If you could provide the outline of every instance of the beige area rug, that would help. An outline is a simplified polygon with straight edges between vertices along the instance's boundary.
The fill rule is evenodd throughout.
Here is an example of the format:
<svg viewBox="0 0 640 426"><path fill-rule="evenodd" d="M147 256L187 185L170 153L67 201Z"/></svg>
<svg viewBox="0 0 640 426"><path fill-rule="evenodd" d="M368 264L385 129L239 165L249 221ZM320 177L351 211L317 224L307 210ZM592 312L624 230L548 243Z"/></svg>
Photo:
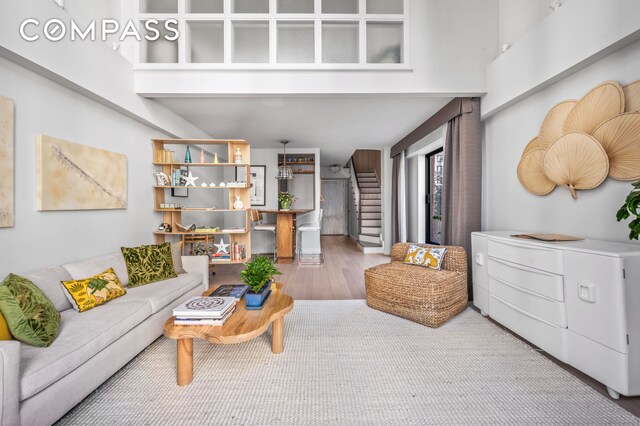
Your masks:
<svg viewBox="0 0 640 426"><path fill-rule="evenodd" d="M526 344L470 309L438 329L432 329L368 308L364 301L297 301L294 310L286 317L285 352L279 355L271 354L269 332L248 343L223 346L194 341L194 380L190 386L178 387L175 381L175 341L160 338L64 417L60 424L105 425L125 424L174 425L330 425L526 424L640 424L640 420L580 381Z"/></svg>

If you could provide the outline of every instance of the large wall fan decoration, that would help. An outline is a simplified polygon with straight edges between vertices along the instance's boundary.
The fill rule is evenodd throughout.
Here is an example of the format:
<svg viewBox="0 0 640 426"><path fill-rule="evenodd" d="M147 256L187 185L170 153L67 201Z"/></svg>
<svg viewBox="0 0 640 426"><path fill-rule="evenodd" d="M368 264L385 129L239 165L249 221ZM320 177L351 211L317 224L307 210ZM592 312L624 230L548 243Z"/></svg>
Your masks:
<svg viewBox="0 0 640 426"><path fill-rule="evenodd" d="M518 178L527 191L536 195L546 195L553 191L557 185L568 188L573 198L577 199L577 191L596 188L608 177L623 181L635 181L640 179L640 80L623 87L615 81L607 81L595 87L580 100L566 100L554 106L548 113L542 123L539 134L527 144L517 169Z"/></svg>

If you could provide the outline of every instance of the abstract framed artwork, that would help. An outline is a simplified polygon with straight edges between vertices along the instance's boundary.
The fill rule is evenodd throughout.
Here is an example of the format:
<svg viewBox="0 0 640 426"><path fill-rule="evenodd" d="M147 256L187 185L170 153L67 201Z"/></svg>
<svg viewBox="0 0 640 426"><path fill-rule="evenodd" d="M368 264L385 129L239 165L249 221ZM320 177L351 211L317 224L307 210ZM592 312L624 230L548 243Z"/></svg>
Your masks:
<svg viewBox="0 0 640 426"><path fill-rule="evenodd" d="M14 105L13 100L4 97L0 97L0 169L2 172L2 177L0 180L0 227L10 227L14 226L14 128Z"/></svg>
<svg viewBox="0 0 640 426"><path fill-rule="evenodd" d="M266 206L265 191L265 184L266 166L262 165L253 166L253 164L250 168L251 181L251 185L250 200L252 206Z"/></svg>
<svg viewBox="0 0 640 426"><path fill-rule="evenodd" d="M49 136L39 135L37 142L37 209L41 211L56 210L80 210L123 209L127 208L127 157L121 154L59 139Z"/></svg>

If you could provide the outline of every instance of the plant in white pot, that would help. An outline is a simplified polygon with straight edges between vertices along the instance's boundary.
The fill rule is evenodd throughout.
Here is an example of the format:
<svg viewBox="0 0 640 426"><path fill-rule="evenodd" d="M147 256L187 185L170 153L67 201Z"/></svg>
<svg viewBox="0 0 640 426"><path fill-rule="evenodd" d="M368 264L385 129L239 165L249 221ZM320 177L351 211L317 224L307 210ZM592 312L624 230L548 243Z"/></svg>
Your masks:
<svg viewBox="0 0 640 426"><path fill-rule="evenodd" d="M278 199L279 201L281 206L281 210L289 210L292 204L296 201L297 201L297 197L294 195L286 191L283 191L278 194Z"/></svg>
<svg viewBox="0 0 640 426"><path fill-rule="evenodd" d="M250 287L245 296L246 304L247 309L261 309L266 299L269 295L271 290L271 284L275 275L281 275L280 271L276 268L272 259L264 256L257 256L252 258L249 262L244 263L245 269L240 274L240 279Z"/></svg>

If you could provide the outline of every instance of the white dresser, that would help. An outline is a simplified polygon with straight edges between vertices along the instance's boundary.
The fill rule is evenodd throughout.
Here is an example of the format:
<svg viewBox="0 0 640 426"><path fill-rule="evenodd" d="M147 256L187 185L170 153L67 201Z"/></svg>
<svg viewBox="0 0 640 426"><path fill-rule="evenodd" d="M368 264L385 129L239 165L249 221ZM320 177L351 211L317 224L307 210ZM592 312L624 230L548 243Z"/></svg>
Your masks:
<svg viewBox="0 0 640 426"><path fill-rule="evenodd" d="M640 395L640 245L592 240L575 242L549 243L510 237L520 232L486 232L472 234L473 278L474 303L482 312L560 360L573 366L606 385L609 393L614 399L620 394L631 396Z"/></svg>

